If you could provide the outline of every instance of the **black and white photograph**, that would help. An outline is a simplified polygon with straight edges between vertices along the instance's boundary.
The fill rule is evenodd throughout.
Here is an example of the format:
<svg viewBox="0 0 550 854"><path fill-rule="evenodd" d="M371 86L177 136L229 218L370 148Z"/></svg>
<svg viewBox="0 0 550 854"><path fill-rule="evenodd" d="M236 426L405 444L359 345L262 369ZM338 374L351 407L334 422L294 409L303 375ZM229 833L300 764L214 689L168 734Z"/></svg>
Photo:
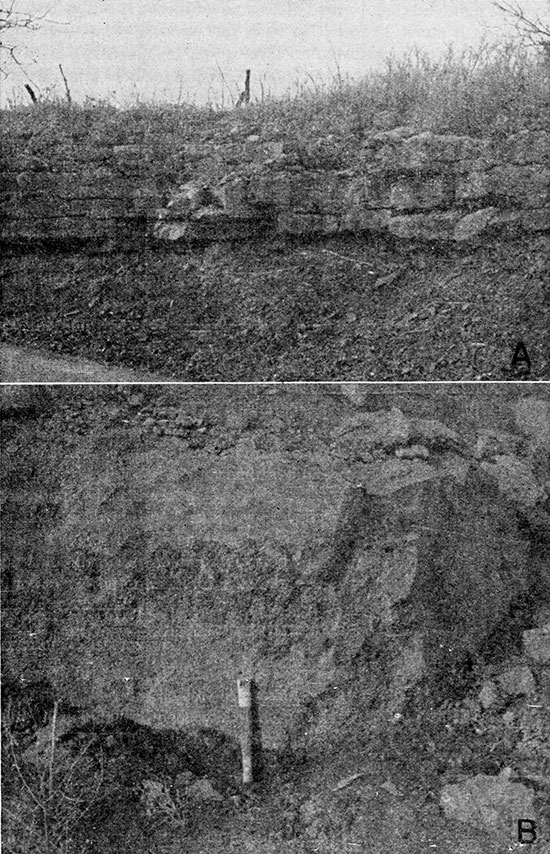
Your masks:
<svg viewBox="0 0 550 854"><path fill-rule="evenodd" d="M0 229L3 298L2 349L5 381L105 380L226 381L497 381L550 379L550 3L544 0L106 0L3 0L0 9L1 98Z"/></svg>
<svg viewBox="0 0 550 854"><path fill-rule="evenodd" d="M6 854L537 854L550 854L550 0L53 0L0 0L0 323L1 845Z"/></svg>
<svg viewBox="0 0 550 854"><path fill-rule="evenodd" d="M12 386L3 389L3 580L4 850L11 852L123 852L169 854L360 852L367 854L502 854L513 851L547 852L550 835L550 389L541 384L504 383L495 385L366 385Z"/></svg>

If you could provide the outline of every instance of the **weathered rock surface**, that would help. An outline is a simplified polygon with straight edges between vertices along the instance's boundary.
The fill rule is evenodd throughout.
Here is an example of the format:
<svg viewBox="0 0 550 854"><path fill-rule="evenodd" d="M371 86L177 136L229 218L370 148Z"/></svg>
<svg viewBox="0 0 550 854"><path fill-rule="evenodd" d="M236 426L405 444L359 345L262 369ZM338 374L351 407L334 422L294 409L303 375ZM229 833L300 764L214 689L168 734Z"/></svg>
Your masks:
<svg viewBox="0 0 550 854"><path fill-rule="evenodd" d="M260 234L303 235L358 232L390 234L401 239L470 243L496 234L550 231L550 135L545 128L527 129L501 138L483 139L457 134L421 131L413 127L387 127L399 117L389 114L378 117L360 148L343 161L347 168L331 168L323 152L334 149L333 137L319 138L303 151L297 140L264 139L255 133L239 139L239 130L233 129L209 151L203 142L166 133L150 142L119 144L108 135L100 144L81 128L82 137L60 134L59 145L48 148L37 141L36 127L7 127L2 140L6 152L0 174L3 190L0 209L0 238L7 243L34 242L142 245L154 232L157 239L169 243L243 238Z"/></svg>
<svg viewBox="0 0 550 854"><path fill-rule="evenodd" d="M213 238L212 201L215 197L219 219L218 239L223 239L231 222L245 235L253 228L283 235L334 234L348 231L385 233L408 240L471 242L490 235L550 230L550 170L548 163L550 136L546 131L521 132L499 143L450 134L418 133L411 128L396 128L370 136L365 142L361 160L350 169L330 172L296 167L280 159L253 166L243 174L233 173L209 188L199 183L186 184L174 191L171 201L160 212L154 231L155 237L172 241ZM208 196L190 210L188 199L201 200L201 193Z"/></svg>
<svg viewBox="0 0 550 854"><path fill-rule="evenodd" d="M550 664L550 622L543 627L526 631L523 635L523 642L524 648L528 656L537 664L546 665Z"/></svg>
<svg viewBox="0 0 550 854"><path fill-rule="evenodd" d="M200 725L237 735L236 679L241 671L252 673L258 685L263 739L266 747L279 747L296 738L325 750L358 703L376 720L397 714L421 681L434 698L445 691L455 669L471 656L508 614L511 604L537 581L532 546L521 514L535 510L544 517L543 492L522 458L528 489L509 488L497 470L476 459L473 443L435 419L407 416L397 407L357 411L344 395L300 398L289 415L285 396L273 390L269 427L257 425L264 408L244 411L229 402L200 414L182 400L170 408L144 406L142 393L130 395L126 416L85 432L92 410L78 422L83 433L56 462L55 510L51 511L44 543L35 530L32 492L16 494L18 525L28 524L29 554L40 547L42 560L28 562L20 547L13 555L11 607L15 616L37 589L52 590L54 610L33 606L30 629L18 618L11 624L12 652L4 653L9 667L28 676L38 664L66 701L102 714L123 714L157 727L182 728ZM521 410L536 443L542 409L534 405ZM334 408L330 429L314 418L317 405Z"/></svg>
<svg viewBox="0 0 550 854"><path fill-rule="evenodd" d="M456 820L481 829L493 834L504 843L517 843L517 827L518 820L536 821L537 817L534 805L534 795L531 789L521 783L510 782L512 769L506 767L497 777L481 774L457 784L450 784L444 787L441 793L440 803L447 818Z"/></svg>
<svg viewBox="0 0 550 854"><path fill-rule="evenodd" d="M535 690L536 686L535 680L530 668L522 665L518 665L505 670L498 678L498 683L503 694L509 697L513 697L532 694Z"/></svg>
<svg viewBox="0 0 550 854"><path fill-rule="evenodd" d="M493 708L499 705L502 700L496 685L493 681L485 681L478 695L479 701L483 709L488 709Z"/></svg>

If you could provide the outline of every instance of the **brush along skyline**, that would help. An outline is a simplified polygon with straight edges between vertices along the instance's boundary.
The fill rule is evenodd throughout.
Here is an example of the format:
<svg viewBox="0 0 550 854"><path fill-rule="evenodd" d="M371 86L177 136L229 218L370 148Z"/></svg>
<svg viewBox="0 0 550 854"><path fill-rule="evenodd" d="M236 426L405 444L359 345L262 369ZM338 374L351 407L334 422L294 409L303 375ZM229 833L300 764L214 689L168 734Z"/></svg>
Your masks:
<svg viewBox="0 0 550 854"><path fill-rule="evenodd" d="M0 104L28 101L23 85L30 82L42 96L54 93L63 96L64 86L58 65L64 68L74 101L102 97L124 106L139 99L150 100L188 101L231 107L242 88L245 69L252 68L251 100L295 90L301 84L312 87L339 77L356 79L381 65L390 53L400 54L415 47L437 57L451 44L456 50L507 37L512 33L511 22L488 0L281 0L274 4L268 0L101 0L15 0L15 12L29 14L38 24L36 29L10 30L11 43L17 44L20 66L12 64L0 90ZM521 5L527 15L544 17L548 0L523 0Z"/></svg>

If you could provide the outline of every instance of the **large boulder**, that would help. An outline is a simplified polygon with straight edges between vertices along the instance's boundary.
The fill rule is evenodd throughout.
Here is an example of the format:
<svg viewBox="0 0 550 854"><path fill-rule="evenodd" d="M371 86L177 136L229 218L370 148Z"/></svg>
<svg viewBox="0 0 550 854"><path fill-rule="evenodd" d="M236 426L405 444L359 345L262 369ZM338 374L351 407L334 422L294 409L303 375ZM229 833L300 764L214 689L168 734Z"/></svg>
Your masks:
<svg viewBox="0 0 550 854"><path fill-rule="evenodd" d="M526 843L535 841L532 835L527 833L527 828L534 828L537 823L537 813L535 808L533 791L522 783L512 781L513 770L507 766L498 776L480 774L456 784L447 784L441 792L440 804L447 818L484 830L503 845L507 845L509 850L516 846L518 839L518 821L525 830Z"/></svg>

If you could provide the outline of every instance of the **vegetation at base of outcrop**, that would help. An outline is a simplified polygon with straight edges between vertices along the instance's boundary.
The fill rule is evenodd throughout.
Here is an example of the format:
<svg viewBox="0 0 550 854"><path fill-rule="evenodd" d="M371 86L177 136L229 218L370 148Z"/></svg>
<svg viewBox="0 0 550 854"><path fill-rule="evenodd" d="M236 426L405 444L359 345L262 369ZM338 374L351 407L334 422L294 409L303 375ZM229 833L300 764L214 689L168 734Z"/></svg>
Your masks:
<svg viewBox="0 0 550 854"><path fill-rule="evenodd" d="M378 240L343 238L308 244L227 244L175 253L146 251L136 254L116 253L89 257L38 253L7 260L4 271L2 340L186 381L235 380L410 380L511 379L511 360L518 340L525 343L532 365L531 379L550 379L550 301L548 293L548 237L535 237L480 246L465 256L461 251L415 247L413 251ZM396 272L396 281L384 283L385 276Z"/></svg>

